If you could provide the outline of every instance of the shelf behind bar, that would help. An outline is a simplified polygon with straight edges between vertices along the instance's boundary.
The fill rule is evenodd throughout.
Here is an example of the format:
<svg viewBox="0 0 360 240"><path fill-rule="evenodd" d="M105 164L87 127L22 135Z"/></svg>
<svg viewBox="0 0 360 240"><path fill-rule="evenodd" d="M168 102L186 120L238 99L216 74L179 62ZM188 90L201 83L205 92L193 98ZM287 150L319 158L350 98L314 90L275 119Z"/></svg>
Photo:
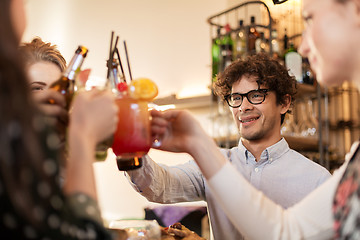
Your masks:
<svg viewBox="0 0 360 240"><path fill-rule="evenodd" d="M154 103L160 106L161 105L168 105L172 104L176 106L176 108L181 109L189 108L193 108L210 107L212 103L212 96L210 95L194 96L195 97L179 98L175 95L177 94L173 94L171 95L166 97L158 98L154 100ZM299 97L307 95L316 94L316 86L305 84L298 84L297 93L296 97Z"/></svg>
<svg viewBox="0 0 360 240"><path fill-rule="evenodd" d="M316 86L307 84L299 84L301 83L297 84L297 92L295 97L298 98L308 95L315 95L316 93Z"/></svg>
<svg viewBox="0 0 360 240"><path fill-rule="evenodd" d="M319 147L318 140L317 138L305 137L285 136L283 136L288 143L290 148L292 149L300 152L305 151L317 152ZM224 137L214 138L217 144L221 146L226 145L227 142L230 143L230 147L238 146L237 145L239 140L238 136L232 135L234 136ZM324 142L324 146L326 145Z"/></svg>
<svg viewBox="0 0 360 240"><path fill-rule="evenodd" d="M178 98L175 94L167 97L155 99L154 103L160 106L163 105L170 105L172 104L176 106L176 108L181 109L188 109L195 108L210 107L212 103L212 100L211 95L198 96L185 98Z"/></svg>

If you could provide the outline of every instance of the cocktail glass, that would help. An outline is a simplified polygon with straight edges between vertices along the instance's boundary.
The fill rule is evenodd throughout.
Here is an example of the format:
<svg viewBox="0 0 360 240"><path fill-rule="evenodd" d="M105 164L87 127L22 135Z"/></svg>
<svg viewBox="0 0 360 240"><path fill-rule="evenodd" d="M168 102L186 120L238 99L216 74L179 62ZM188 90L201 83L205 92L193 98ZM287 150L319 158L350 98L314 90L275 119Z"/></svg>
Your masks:
<svg viewBox="0 0 360 240"><path fill-rule="evenodd" d="M112 149L116 156L118 168L119 170L123 171L136 169L142 166L142 161L141 157L148 153L149 150L152 145L152 141L150 127L150 114L148 108L148 102L143 100L138 100L130 98L127 94L119 94L115 101L119 108L119 119L116 132L114 134Z"/></svg>

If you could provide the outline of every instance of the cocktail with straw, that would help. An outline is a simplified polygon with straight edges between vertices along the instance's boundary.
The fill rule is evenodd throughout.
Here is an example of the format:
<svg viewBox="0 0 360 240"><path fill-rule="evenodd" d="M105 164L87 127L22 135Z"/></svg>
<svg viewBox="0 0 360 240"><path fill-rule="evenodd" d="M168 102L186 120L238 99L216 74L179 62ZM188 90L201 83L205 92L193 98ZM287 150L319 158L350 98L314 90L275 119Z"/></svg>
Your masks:
<svg viewBox="0 0 360 240"><path fill-rule="evenodd" d="M138 168L142 166L142 158L149 150L152 144L152 140L150 128L150 116L148 108L148 103L156 97L158 92L157 85L150 80L151 79L143 78L132 79L132 75L129 60L126 43L127 42L123 41L126 56L130 79L130 83L127 82L117 45L118 37L117 39L111 53L110 63L112 64L109 73L109 78L112 82L112 86L116 86L115 91L116 95L116 103L119 108L119 119L116 131L113 138L112 149L116 156L118 169L121 170L130 170Z"/></svg>

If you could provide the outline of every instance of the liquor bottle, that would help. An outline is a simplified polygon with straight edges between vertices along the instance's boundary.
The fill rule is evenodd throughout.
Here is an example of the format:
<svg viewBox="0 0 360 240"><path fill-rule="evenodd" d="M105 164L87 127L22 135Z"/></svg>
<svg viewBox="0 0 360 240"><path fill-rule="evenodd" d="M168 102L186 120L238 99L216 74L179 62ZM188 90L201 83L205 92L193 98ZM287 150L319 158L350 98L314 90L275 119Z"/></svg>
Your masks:
<svg viewBox="0 0 360 240"><path fill-rule="evenodd" d="M250 25L248 35L248 42L247 47L248 45L248 51L250 55L255 54L256 52L255 44L256 40L256 39L260 37L260 35L256 29L255 24L255 16L251 16L250 23Z"/></svg>
<svg viewBox="0 0 360 240"><path fill-rule="evenodd" d="M212 44L212 82L215 82L216 80L216 76L219 72L221 60L221 49L220 51L221 45L221 30L220 26L217 30L217 35L215 39L213 39Z"/></svg>
<svg viewBox="0 0 360 240"><path fill-rule="evenodd" d="M295 77L298 82L303 83L302 63L302 58L301 56L296 50L293 43L290 43L290 48L286 51L285 58L285 64L287 68L288 70L289 68L289 74Z"/></svg>
<svg viewBox="0 0 360 240"><path fill-rule="evenodd" d="M287 34L287 30L285 27L284 31L283 44L283 49L284 55L285 55L289 47L289 39Z"/></svg>
<svg viewBox="0 0 360 240"><path fill-rule="evenodd" d="M65 96L66 104L66 108L68 111L74 94L75 92L75 81L79 73L80 73L81 67L86 56L87 56L88 50L87 48L83 46L79 46L77 49L68 66L65 70L60 78L52 84L51 84L49 88L53 89L57 91L58 91Z"/></svg>
<svg viewBox="0 0 360 240"><path fill-rule="evenodd" d="M260 35L260 37L256 39L255 43L255 47L256 53L267 52L269 52L269 46L265 38L264 32L261 32Z"/></svg>
<svg viewBox="0 0 360 240"><path fill-rule="evenodd" d="M314 85L314 75L311 69L309 62L307 58L304 58L302 62L303 79L303 83L305 84Z"/></svg>
<svg viewBox="0 0 360 240"><path fill-rule="evenodd" d="M218 27L217 30L217 34L216 38L213 39L212 44L211 55L212 53L212 66L211 85L211 91L212 99L213 101L217 101L217 97L214 92L213 89L213 83L217 81L216 80L217 75L220 71L222 61L221 48L221 27Z"/></svg>
<svg viewBox="0 0 360 240"><path fill-rule="evenodd" d="M234 55L233 53L234 60L245 57L247 51L246 40L246 33L245 28L243 24L243 20L240 20L239 23L239 29L237 33L236 33L234 49Z"/></svg>
<svg viewBox="0 0 360 240"><path fill-rule="evenodd" d="M232 58L233 48L233 41L231 37L231 29L229 24L226 24L225 26L225 30L226 32L221 42L221 50L222 62L220 71L222 71L228 66L231 64L233 57Z"/></svg>
<svg viewBox="0 0 360 240"><path fill-rule="evenodd" d="M272 39L271 41L273 56L274 58L280 60L281 53L280 52L280 47L278 39L278 33L276 29L273 29L271 32Z"/></svg>

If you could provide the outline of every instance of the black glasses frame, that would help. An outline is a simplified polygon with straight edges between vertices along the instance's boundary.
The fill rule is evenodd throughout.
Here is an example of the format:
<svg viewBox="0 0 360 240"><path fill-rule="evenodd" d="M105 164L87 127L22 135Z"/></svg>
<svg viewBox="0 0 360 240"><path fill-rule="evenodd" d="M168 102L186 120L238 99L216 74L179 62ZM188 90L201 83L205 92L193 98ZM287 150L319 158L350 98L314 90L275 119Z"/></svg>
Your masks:
<svg viewBox="0 0 360 240"><path fill-rule="evenodd" d="M285 2L288 0L273 0L273 3L276 4L280 4Z"/></svg>
<svg viewBox="0 0 360 240"><path fill-rule="evenodd" d="M246 97L251 104L256 105L260 104L264 102L268 91L271 91L268 89L255 89L243 94L239 93L234 93L226 95L224 98L228 105L233 108L237 108L241 106L243 102L244 97ZM265 93L263 98L262 101L254 103L251 100L248 96L255 92ZM237 105L232 105L230 102L230 98L233 96L241 96L241 103Z"/></svg>

